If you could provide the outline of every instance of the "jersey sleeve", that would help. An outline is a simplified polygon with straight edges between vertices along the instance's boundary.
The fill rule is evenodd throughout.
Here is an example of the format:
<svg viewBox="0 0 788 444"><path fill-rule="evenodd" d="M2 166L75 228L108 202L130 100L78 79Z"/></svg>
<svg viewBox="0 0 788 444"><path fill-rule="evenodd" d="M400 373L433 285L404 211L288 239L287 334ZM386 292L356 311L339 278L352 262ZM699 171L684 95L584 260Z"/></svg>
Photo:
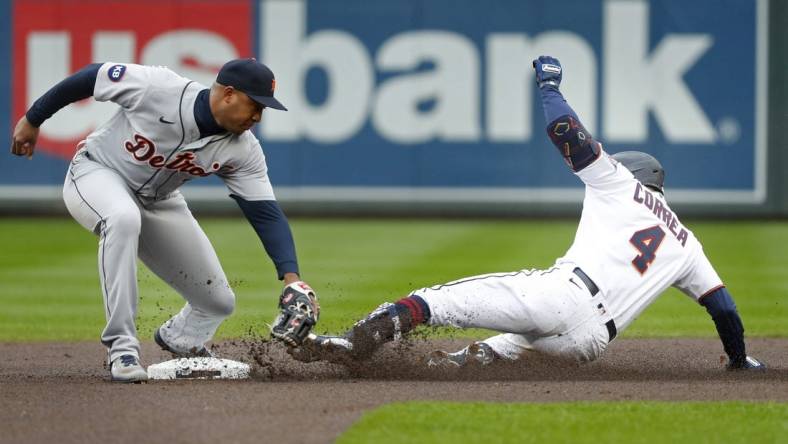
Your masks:
<svg viewBox="0 0 788 444"><path fill-rule="evenodd" d="M622 165L618 162L612 159L607 153L602 150L599 157L591 164L579 171L574 173L590 188L601 193L609 192L613 193L631 187L634 176Z"/></svg>
<svg viewBox="0 0 788 444"><path fill-rule="evenodd" d="M93 96L96 101L111 101L127 109L132 109L138 105L155 82L157 77L156 71L165 69L133 64L123 64L107 62L100 67L97 77Z"/></svg>
<svg viewBox="0 0 788 444"><path fill-rule="evenodd" d="M722 287L724 284L699 245L692 264L689 268L687 273L676 282L674 286L696 301L705 295Z"/></svg>
<svg viewBox="0 0 788 444"><path fill-rule="evenodd" d="M238 196L248 201L269 200L276 200L273 189L267 174L267 167L262 149L258 141L249 131L240 136L245 147L246 158L241 160L239 166L217 174L224 182L231 194Z"/></svg>

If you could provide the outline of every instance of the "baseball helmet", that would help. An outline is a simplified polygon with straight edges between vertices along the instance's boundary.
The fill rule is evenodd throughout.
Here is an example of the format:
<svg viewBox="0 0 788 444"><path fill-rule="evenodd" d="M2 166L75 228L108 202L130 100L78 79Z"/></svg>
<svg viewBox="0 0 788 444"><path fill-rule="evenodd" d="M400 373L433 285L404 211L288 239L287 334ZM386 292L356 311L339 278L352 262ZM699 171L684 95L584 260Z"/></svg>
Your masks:
<svg viewBox="0 0 788 444"><path fill-rule="evenodd" d="M633 174L635 178L645 186L656 190L664 194L663 186L664 182L665 172L662 166L658 160L652 156L646 153L637 151L624 151L612 155L611 157L623 165Z"/></svg>

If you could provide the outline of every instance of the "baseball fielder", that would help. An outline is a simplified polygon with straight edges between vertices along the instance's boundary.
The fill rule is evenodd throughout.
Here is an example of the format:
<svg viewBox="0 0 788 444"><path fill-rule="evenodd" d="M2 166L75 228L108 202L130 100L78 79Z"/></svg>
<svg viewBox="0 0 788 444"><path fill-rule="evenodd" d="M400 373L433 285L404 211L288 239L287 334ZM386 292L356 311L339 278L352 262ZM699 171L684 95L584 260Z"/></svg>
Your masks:
<svg viewBox="0 0 788 444"><path fill-rule="evenodd" d="M675 286L705 307L713 319L729 360L728 369L749 369L766 368L761 362L746 355L742 323L730 295L704 253L699 241L670 208L663 193L664 171L657 160L643 152L624 152L610 156L582 125L559 91L563 70L557 59L543 56L533 62L546 119L548 135L575 174L586 184L582 213L574 242L567 253L546 270L525 270L476 276L417 290L394 304L384 304L358 323L343 336L312 336L300 346L289 350L296 359L307 361L322 359L340 363L367 358L384 342L397 339L420 324L497 330L502 333L454 353L432 352L427 364L463 366L471 362L484 365L496 359L516 360L530 350L583 362L595 360L604 352L610 342L668 287Z"/></svg>
<svg viewBox="0 0 788 444"><path fill-rule="evenodd" d="M187 300L185 307L153 333L156 343L177 356L210 356L206 345L222 321L234 311L235 297L211 243L191 213L178 188L188 180L213 175L221 178L257 233L276 268L279 277L286 285L300 282L296 252L288 221L277 203L267 173L266 161L260 145L249 129L260 121L265 108L287 110L274 96L275 80L271 69L253 59L237 59L224 64L211 88L187 79L166 68L118 63L91 64L59 83L37 100L17 123L13 136L11 153L21 156L32 156L41 124L65 105L91 96L98 101L111 101L121 106L112 118L81 141L66 174L63 192L65 204L77 223L99 236L98 265L107 323L100 340L107 348L112 381L135 382L147 380L147 375L139 360L139 344L134 319L138 310L137 257Z"/></svg>

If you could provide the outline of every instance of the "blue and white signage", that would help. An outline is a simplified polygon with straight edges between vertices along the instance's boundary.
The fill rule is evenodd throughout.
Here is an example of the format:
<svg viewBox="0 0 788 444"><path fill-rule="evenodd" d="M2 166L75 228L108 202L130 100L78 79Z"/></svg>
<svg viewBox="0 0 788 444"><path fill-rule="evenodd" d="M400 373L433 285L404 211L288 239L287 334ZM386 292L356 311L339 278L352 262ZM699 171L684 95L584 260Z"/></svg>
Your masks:
<svg viewBox="0 0 788 444"><path fill-rule="evenodd" d="M531 61L541 53L559 57L565 69L563 92L586 126L609 152L640 149L656 156L667 169L666 188L672 202L762 203L766 193L767 0L636 0L632 1L450 0L261 0L251 3L252 49L277 74L277 96L291 111L266 110L259 132L279 197L422 200L578 201L583 193L578 179L570 173L544 133L545 124L533 79ZM37 175L35 162L23 165L42 185L62 181L49 173ZM208 31L200 40L221 39L221 35ZM7 159L0 162L0 171L15 167ZM184 46L173 45L157 51L183 51Z"/></svg>

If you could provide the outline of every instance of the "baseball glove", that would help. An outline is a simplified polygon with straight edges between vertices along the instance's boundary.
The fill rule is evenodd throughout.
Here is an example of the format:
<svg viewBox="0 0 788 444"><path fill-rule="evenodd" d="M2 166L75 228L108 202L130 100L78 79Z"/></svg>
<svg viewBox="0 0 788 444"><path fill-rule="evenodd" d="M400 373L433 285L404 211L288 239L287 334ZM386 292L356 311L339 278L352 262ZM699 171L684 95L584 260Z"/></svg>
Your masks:
<svg viewBox="0 0 788 444"><path fill-rule="evenodd" d="M280 312L271 328L271 336L291 347L299 346L307 336L318 320L320 309L316 294L309 285L302 281L298 281L285 286L280 296L279 305Z"/></svg>

